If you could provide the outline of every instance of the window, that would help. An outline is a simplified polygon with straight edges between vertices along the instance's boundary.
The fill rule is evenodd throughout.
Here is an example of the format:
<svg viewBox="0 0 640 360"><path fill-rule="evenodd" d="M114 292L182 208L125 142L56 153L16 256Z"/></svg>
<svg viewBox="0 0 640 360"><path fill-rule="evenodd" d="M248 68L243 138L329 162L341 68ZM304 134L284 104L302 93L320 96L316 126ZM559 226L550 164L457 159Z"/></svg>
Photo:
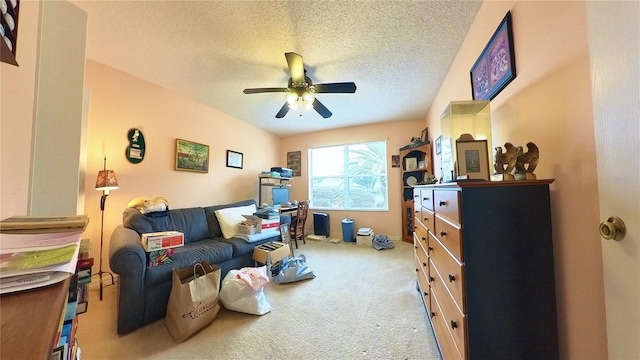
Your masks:
<svg viewBox="0 0 640 360"><path fill-rule="evenodd" d="M314 209L345 210L375 210L384 211L388 210L388 201L386 151L386 141L371 142L309 149L309 187L311 204Z"/></svg>

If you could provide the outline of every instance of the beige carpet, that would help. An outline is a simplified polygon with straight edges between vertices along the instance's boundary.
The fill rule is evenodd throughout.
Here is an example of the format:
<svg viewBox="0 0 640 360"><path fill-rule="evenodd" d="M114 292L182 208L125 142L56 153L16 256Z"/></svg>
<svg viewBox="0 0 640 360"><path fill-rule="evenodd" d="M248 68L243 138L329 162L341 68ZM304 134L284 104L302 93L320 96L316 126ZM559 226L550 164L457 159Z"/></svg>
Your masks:
<svg viewBox="0 0 640 360"><path fill-rule="evenodd" d="M79 316L78 339L84 360L95 359L436 359L440 358L420 295L417 291L412 244L396 242L395 249L378 251L372 248L357 247L354 243L333 244L328 242L307 241L295 254L305 254L309 266L316 275L315 279L289 284L270 284L264 289L273 311L261 317L222 309L214 322L182 343L175 343L161 320L125 335L116 335L116 286L110 286L105 289L104 300L99 302L96 284L91 288L88 312Z"/></svg>

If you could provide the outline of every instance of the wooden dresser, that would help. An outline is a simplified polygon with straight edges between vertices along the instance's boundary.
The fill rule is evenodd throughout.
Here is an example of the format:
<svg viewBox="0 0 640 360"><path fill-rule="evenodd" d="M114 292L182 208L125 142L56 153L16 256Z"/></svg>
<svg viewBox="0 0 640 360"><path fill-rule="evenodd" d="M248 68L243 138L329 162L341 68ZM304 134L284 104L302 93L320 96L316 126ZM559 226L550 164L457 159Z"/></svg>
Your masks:
<svg viewBox="0 0 640 360"><path fill-rule="evenodd" d="M555 359L559 358L556 312L556 301L549 185L554 180L534 180L505 182L469 181L438 185L418 186L414 188L414 238L416 267L418 284L444 359Z"/></svg>

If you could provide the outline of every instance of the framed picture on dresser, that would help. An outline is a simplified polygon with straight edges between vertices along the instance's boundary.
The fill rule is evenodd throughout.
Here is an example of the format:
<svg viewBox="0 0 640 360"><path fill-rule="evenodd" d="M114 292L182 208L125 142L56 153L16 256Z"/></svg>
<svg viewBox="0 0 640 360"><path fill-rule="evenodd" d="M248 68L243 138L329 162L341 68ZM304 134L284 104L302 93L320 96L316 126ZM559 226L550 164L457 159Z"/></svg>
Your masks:
<svg viewBox="0 0 640 360"><path fill-rule="evenodd" d="M467 176L467 179L476 179L489 180L489 168L487 144L487 140L458 141L456 141L457 163L458 170L457 173L458 176Z"/></svg>

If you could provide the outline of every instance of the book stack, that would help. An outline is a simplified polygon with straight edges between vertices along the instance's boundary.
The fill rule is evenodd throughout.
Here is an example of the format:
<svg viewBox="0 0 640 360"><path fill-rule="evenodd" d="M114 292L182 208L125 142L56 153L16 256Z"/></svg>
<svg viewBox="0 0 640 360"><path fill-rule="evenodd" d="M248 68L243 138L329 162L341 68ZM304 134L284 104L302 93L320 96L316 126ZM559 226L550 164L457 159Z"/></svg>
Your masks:
<svg viewBox="0 0 640 360"><path fill-rule="evenodd" d="M78 279L78 287L76 315L86 312L88 307L89 291L89 284L91 283L92 269L94 262L94 258L90 256L90 239L82 239L80 245L80 251L76 268L76 272Z"/></svg>
<svg viewBox="0 0 640 360"><path fill-rule="evenodd" d="M0 294L30 289L59 282L75 274L80 244L81 236L88 222L88 217L84 215L49 217L39 217L17 216L0 221Z"/></svg>
<svg viewBox="0 0 640 360"><path fill-rule="evenodd" d="M61 314L52 358L61 359L76 359L79 347L75 336L78 324L76 314L79 301L80 288L83 288L83 296L87 295L84 290L85 286L80 286L80 275L77 268L81 245L81 236L88 223L88 217L84 215L55 217L39 217L17 216L0 221L0 294L16 292L41 287L59 282L71 277L66 306ZM89 267L88 273L82 272L82 283L86 284L86 276L90 279L92 260L88 260L88 250L85 242L83 249L82 271Z"/></svg>

